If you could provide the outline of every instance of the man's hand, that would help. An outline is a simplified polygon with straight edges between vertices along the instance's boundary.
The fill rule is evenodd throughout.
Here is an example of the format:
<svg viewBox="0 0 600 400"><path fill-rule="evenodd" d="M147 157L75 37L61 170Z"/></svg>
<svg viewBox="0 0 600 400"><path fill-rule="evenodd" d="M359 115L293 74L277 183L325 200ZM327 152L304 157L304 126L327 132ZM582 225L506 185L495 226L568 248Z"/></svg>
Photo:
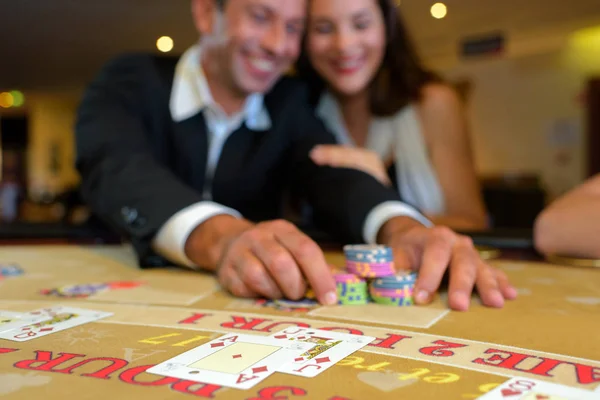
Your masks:
<svg viewBox="0 0 600 400"><path fill-rule="evenodd" d="M300 299L305 295L308 283L321 303L330 305L337 303L336 285L328 265L319 246L289 222L280 220L257 224L227 216L217 216L206 221L193 231L186 244L186 253L191 260L204 268L216 271L220 284L234 295L241 297L255 297Z"/></svg>
<svg viewBox="0 0 600 400"><path fill-rule="evenodd" d="M427 228L415 222L407 224L405 217L391 220L385 224L380 235L380 242L393 248L395 264L398 269L409 269L418 271L419 275L415 288L415 300L417 304L428 304L439 287L446 270L449 270L449 282L448 297L450 308L465 312L469 307L472 290L476 288L484 305L499 308L503 306L506 299L515 299L517 295L516 291L510 284L504 272L493 268L485 263L480 257L469 237L459 235L445 227Z"/></svg>

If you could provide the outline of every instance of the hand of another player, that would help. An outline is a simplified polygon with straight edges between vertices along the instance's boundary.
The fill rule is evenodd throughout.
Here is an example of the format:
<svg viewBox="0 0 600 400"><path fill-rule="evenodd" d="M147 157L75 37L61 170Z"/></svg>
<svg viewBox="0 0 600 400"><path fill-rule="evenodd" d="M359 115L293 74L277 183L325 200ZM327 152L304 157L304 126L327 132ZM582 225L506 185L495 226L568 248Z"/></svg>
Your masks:
<svg viewBox="0 0 600 400"><path fill-rule="evenodd" d="M391 185L385 165L377 153L367 149L350 147L339 145L319 145L314 148L310 154L311 159L318 165L325 166L356 169L371 175L385 185Z"/></svg>
<svg viewBox="0 0 600 400"><path fill-rule="evenodd" d="M191 255L213 251L219 253L207 258L215 261L203 264L214 264L211 269L215 269L221 285L235 296L244 297L256 297L260 296L273 299L284 297L294 300L300 299L305 295L308 283L321 303L326 304L337 304L336 285L323 253L319 246L289 222L280 220L256 224L226 216L217 216L203 223L192 235L197 235L190 241L198 243L193 250L185 251ZM207 244L215 237L221 237L211 246Z"/></svg>
<svg viewBox="0 0 600 400"><path fill-rule="evenodd" d="M470 238L456 233L448 228L439 226L430 228L420 225L416 225L407 229L390 234L384 239L384 243L393 248L396 269L409 269L418 271L418 277L415 287L414 296L417 304L426 304L430 302L434 294L439 288L444 275L449 269L449 278L448 299L450 307L455 310L464 311L468 310L472 291L476 289L484 305L497 308L502 308L506 300L515 299L517 295L516 290L511 286L505 273L490 266L481 259Z"/></svg>

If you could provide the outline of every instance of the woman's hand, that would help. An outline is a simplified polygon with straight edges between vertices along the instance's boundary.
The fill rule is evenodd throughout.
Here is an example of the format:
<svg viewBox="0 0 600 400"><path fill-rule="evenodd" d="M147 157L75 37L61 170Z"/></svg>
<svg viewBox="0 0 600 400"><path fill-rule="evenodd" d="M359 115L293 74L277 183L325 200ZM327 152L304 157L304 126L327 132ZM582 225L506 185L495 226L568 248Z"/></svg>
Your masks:
<svg viewBox="0 0 600 400"><path fill-rule="evenodd" d="M380 158L378 154L370 150L360 148L348 147L340 145L319 145L314 148L310 154L311 159L318 165L325 166L347 168L357 169L371 175L386 186L392 186L384 163Z"/></svg>

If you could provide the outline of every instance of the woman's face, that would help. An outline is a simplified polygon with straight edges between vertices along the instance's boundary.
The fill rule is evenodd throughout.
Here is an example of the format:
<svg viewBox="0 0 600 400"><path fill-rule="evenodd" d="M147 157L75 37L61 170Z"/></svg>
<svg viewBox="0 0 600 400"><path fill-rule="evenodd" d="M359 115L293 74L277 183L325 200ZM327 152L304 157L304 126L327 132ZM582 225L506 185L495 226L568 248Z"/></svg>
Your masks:
<svg viewBox="0 0 600 400"><path fill-rule="evenodd" d="M345 96L350 96L360 93L366 89L379 69L384 55L386 42L383 16L376 0L310 0L309 21L307 35L307 52L312 65L333 91Z"/></svg>

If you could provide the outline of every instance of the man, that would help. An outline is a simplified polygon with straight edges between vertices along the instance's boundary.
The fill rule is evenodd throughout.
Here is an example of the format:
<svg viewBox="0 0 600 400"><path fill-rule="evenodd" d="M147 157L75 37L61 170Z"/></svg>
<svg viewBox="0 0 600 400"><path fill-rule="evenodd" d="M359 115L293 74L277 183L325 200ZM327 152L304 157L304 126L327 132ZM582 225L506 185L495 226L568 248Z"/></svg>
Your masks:
<svg viewBox="0 0 600 400"><path fill-rule="evenodd" d="M598 239L600 232L598 221L600 221L600 174L592 177L577 187L557 199L544 210L536 219L534 230L534 237L537 250L545 254L554 254L566 256L600 259L600 248Z"/></svg>
<svg viewBox="0 0 600 400"><path fill-rule="evenodd" d="M395 192L382 186L373 178L359 171L319 167L310 161L309 152L316 145L335 141L308 109L304 91L298 82L280 76L294 63L299 53L306 11L305 0L192 0L192 15L202 40L178 61L147 56L127 56L108 65L85 94L77 124L78 167L83 178L82 191L94 211L131 239L143 264L150 264L149 255L156 253L174 263L215 272L221 284L234 295L302 298L309 284L322 304L336 303L336 286L319 247L290 223L279 220L283 187L289 182L304 191L323 228L350 242L364 241L384 243L394 248L396 264L404 268L421 269L415 295L418 304L428 304L446 272L450 268L449 306L466 311L475 284L485 305L500 307L516 294L504 275L481 262L470 240L442 227L428 228L421 214L399 201Z"/></svg>

